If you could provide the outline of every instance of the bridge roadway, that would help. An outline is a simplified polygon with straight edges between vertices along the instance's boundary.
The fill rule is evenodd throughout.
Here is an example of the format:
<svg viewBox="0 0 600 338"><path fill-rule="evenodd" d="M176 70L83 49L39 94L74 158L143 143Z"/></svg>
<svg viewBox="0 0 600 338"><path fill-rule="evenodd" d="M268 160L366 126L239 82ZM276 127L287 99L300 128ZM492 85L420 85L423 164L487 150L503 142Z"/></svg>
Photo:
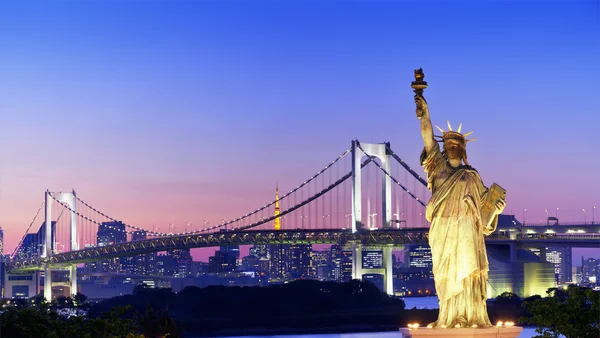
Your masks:
<svg viewBox="0 0 600 338"><path fill-rule="evenodd" d="M427 244L428 228L402 228L396 229L362 230L355 233L345 229L275 230L251 230L223 232L164 237L122 243L106 246L88 248L76 251L55 254L48 259L39 257L17 260L11 260L7 262L7 270L13 273L25 272L39 270L47 264L53 268L59 268L77 264L102 260L116 257L131 256L147 253L164 251L172 249L212 247L226 245L281 244L335 244L346 245L354 243L367 247L400 246L410 244ZM565 227L561 230L550 232L544 227L536 227L536 234L530 229L524 231L514 228L501 228L485 239L488 245L516 245L520 247L553 246L598 247L600 242L600 226L585 228L586 233L581 233L581 229L569 229Z"/></svg>

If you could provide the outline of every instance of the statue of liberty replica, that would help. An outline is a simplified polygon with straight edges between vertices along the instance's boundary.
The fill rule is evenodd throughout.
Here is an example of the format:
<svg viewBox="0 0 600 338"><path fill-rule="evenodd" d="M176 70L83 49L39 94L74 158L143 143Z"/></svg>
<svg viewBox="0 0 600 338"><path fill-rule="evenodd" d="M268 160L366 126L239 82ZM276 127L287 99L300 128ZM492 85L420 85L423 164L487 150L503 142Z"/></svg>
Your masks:
<svg viewBox="0 0 600 338"><path fill-rule="evenodd" d="M420 159L422 165L427 176L428 187L433 194L426 208L426 218L431 223L429 235L436 291L439 299L439 316L436 322L429 324L434 328L467 328L476 327L483 328L491 326L486 307L488 271L488 263L484 238L496 229L498 216L505 208L506 191L494 183L489 189L484 185L479 174L467 161L466 145L470 140L465 138L471 133L461 134L462 122L454 132L449 121L447 132L436 126L441 131L441 136L434 135L428 106L422 91L427 87L422 69L415 70L415 80L411 86L415 90L416 115L419 120L424 146ZM444 144L442 150L437 142Z"/></svg>

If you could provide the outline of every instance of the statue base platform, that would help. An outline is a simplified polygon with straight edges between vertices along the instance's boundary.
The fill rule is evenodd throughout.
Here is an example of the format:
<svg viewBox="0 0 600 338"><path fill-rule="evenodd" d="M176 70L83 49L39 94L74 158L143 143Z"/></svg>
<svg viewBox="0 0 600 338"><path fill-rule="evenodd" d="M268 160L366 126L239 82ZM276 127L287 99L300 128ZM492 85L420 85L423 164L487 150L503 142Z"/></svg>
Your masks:
<svg viewBox="0 0 600 338"><path fill-rule="evenodd" d="M522 327L513 326L511 327L501 327L479 328L448 328L444 329L440 328L433 329L425 328L400 328L399 330L403 338L419 338L423 337L432 338L436 337L447 338L455 337L458 338L514 338L518 337L523 329Z"/></svg>

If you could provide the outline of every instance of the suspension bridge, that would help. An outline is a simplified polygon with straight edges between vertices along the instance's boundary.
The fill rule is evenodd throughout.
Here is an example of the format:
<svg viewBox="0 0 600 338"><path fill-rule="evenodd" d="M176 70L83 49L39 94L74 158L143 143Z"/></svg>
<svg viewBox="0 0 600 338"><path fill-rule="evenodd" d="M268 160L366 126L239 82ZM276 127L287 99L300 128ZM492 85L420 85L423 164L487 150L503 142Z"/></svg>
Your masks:
<svg viewBox="0 0 600 338"><path fill-rule="evenodd" d="M408 244L426 244L429 223L425 220L425 208L430 195L426 182L393 151L389 143L372 144L353 141L350 147L321 170L293 189L259 208L231 220L223 219L212 226L205 221L198 230L187 224L185 231L175 232L172 226L165 232L156 227L149 229L124 222L100 210L74 192L45 192L44 198L32 221L6 264L8 270L6 285L34 282L27 277L44 270L44 298L51 299L51 270L68 269L71 293L75 295L77 288L77 264L181 248L195 248L229 245L270 244L340 244L352 251L353 278L358 278L367 272L362 266L362 250L375 248L383 251L383 267L377 271L384 275L384 292L393 293L392 266L392 248ZM522 231L516 226L500 230L487 239L488 244L536 243L555 240L580 243L584 246L594 240L600 239L598 226L585 227L585 237L561 234L564 238L544 233L540 234ZM101 239L103 230L109 230L113 237ZM40 228L34 226L43 212L43 222ZM580 235L581 227L573 225L570 229Z"/></svg>

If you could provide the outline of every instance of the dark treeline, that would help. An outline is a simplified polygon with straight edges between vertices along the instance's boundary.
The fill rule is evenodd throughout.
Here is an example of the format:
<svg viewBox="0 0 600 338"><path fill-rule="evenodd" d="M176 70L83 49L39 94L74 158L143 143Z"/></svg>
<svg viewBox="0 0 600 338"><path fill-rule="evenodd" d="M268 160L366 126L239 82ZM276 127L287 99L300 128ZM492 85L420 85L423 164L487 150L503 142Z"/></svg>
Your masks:
<svg viewBox="0 0 600 338"><path fill-rule="evenodd" d="M123 296L104 301L92 307L89 314L93 318L115 307L130 305L133 311L141 312L148 306L157 309L168 309L168 314L187 331L199 335L215 335L242 332L246 334L254 332L332 332L379 331L394 330L409 323L418 323L424 326L436 320L439 310L406 309L403 300L388 296L371 283L355 280L343 283L298 280L290 283L265 287L235 287L213 286L203 288L189 287L176 294L167 289L150 289L138 287L133 295ZM546 331L558 332L568 337L598 337L598 311L599 293L590 289L573 286L566 289L549 289L546 297L535 296L524 299L513 293L504 293L488 304L488 313L493 324L499 321L511 321L518 325L535 325ZM569 313L552 317L544 312ZM592 332L585 331L592 327ZM565 322L560 324L559 319Z"/></svg>
<svg viewBox="0 0 600 338"><path fill-rule="evenodd" d="M235 287L213 286L204 288L188 287L178 293L165 289L136 288L134 294L112 298L90 306L86 317L64 318L53 311L73 306L86 309L89 305L81 294L75 302L58 299L46 305L40 296L25 302L13 302L1 316L2 335L19 338L24 337L96 338L111 337L163 337L167 334L174 338L188 336L250 335L254 334L351 332L382 331L394 330L416 322L423 326L437 319L438 310L406 309L402 299L390 297L369 282L353 281L342 283L301 280L285 284L262 287ZM511 321L518 325L536 325L539 333L554 336L561 334L568 338L596 338L600 336L600 293L587 288L572 286L567 289L549 289L546 297L535 296L523 300L513 293L504 293L488 304L488 313L493 324L499 321Z"/></svg>
<svg viewBox="0 0 600 338"><path fill-rule="evenodd" d="M336 331L345 330L341 327L346 326L349 332L361 326L368 326L369 330L397 329L404 306L403 300L387 296L371 283L354 280L346 283L322 282L307 280L299 280L290 283L265 287L237 287L211 286L204 288L188 287L176 294L167 289L152 289L137 287L133 295L120 296L99 303L90 309L89 316L93 318L115 307L130 305L133 311L143 311L147 305L155 309L168 309L169 315L187 331L199 334L213 334L230 330L245 330L302 329L336 327Z"/></svg>

